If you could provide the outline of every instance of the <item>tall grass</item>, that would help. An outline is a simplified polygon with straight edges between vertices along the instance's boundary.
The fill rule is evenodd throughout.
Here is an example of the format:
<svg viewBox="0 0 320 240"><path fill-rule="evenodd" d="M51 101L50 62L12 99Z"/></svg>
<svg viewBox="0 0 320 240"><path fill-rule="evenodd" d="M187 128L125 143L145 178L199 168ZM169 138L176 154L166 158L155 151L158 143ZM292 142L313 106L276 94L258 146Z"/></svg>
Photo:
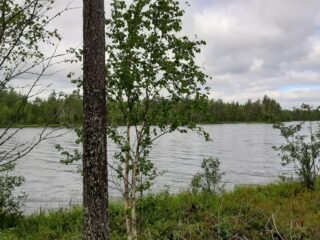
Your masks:
<svg viewBox="0 0 320 240"><path fill-rule="evenodd" d="M192 240L209 239L309 239L313 240L320 239L320 191L318 183L317 191L312 192L297 183L278 183L265 186L251 187L238 187L232 192L228 192L221 195L213 195L206 193L193 194L188 192L172 195L165 193L148 196L138 203L139 221L139 229L140 239L188 239ZM38 214L27 217L16 218L6 225L2 225L0 232L0 239L6 240L21 239L31 240L62 239L81 239L82 219L82 210L79 206L68 210L60 210L47 213L42 212ZM110 207L110 226L112 239L118 240L125 239L125 233L124 210L121 202L111 202Z"/></svg>

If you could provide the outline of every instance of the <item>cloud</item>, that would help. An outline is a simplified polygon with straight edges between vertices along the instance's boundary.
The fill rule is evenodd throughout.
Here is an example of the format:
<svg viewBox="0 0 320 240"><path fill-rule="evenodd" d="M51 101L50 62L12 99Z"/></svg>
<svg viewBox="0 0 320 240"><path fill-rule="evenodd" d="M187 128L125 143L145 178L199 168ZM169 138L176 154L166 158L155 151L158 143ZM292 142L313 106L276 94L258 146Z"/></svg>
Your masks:
<svg viewBox="0 0 320 240"><path fill-rule="evenodd" d="M307 91L302 91L298 94L284 94L279 89L292 83L298 83L302 86L307 83L312 84L320 83L320 37L319 18L320 2L311 0L306 2L297 0L284 0L280 1L272 0L265 1L259 0L242 0L228 1L217 0L210 4L205 1L192 1L192 4L198 5L195 11L188 15L188 24L192 26L192 32L197 32L198 36L206 40L207 44L202 57L208 72L214 77L210 85L213 89L213 96L220 97L227 101L244 99L249 97L256 99L267 93L271 94L287 108L304 102L312 101L307 97L303 98L302 94L318 93L312 88Z"/></svg>
<svg viewBox="0 0 320 240"><path fill-rule="evenodd" d="M192 36L196 35L207 42L202 53L197 59L198 63L205 68L207 73L214 78L208 84L212 89L212 97L221 98L226 101L244 101L248 98L256 99L268 94L276 99L285 107L299 106L302 102L318 104L316 100L319 95L319 89L311 87L320 83L320 0L314 0L302 1L298 0L190 0L191 7L182 6L186 10L183 33ZM82 9L77 9L66 13L54 23L59 30L64 38L61 44L61 51L82 45ZM62 82L67 80L61 72L53 85L61 90L73 88L71 84ZM283 92L282 89L295 83L298 88L291 91ZM75 66L62 65L61 69L66 73L71 70L75 70ZM61 8L67 4L64 0L57 0L57 6ZM110 17L110 0L106 2L106 14ZM81 1L73 1L72 7L81 7Z"/></svg>
<svg viewBox="0 0 320 240"><path fill-rule="evenodd" d="M260 59L255 59L257 58L253 59L253 62L249 69L250 72L255 73L260 72L262 69L264 62L264 60Z"/></svg>

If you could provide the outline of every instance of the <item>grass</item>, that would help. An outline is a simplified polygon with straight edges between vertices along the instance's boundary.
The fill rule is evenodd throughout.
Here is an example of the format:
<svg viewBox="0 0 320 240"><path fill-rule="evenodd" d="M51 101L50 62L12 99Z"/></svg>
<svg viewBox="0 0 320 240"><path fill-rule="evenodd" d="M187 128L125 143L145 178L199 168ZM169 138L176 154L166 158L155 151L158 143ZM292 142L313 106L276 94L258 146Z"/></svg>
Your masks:
<svg viewBox="0 0 320 240"><path fill-rule="evenodd" d="M249 187L240 187L231 192L224 193L220 196L210 195L205 193L193 194L186 192L175 195L171 195L165 192L155 195L149 195L139 202L138 209L140 216L139 227L140 239L188 239L192 240L209 239L306 239L314 240L320 239L320 188L314 192L309 191L297 183L278 183L265 186ZM79 206L68 210L62 210L46 213L42 212L38 214L26 217L8 218L3 222L0 231L0 239L4 240L25 239L23 240L81 239L82 219L82 210ZM125 239L125 229L124 214L122 203L112 202L110 206L110 226L112 239L116 240Z"/></svg>

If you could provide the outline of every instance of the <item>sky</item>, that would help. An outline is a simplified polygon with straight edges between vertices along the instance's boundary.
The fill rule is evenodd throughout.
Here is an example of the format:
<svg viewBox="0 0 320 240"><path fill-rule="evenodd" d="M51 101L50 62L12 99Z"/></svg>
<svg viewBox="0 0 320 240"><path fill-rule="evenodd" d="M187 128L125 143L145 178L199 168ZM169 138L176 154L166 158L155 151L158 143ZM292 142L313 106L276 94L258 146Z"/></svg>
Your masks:
<svg viewBox="0 0 320 240"><path fill-rule="evenodd" d="M261 98L266 94L275 99L285 108L297 107L304 103L308 103L315 106L320 106L320 0L314 0L215 0L190 0L190 8L182 4L185 9L186 13L183 19L184 25L183 34L192 37L196 35L208 43L197 58L197 62L212 79L207 83L211 88L211 98L220 99L227 102L238 101L242 103L249 99L255 100ZM76 8L65 13L53 23L53 27L57 27L63 38L58 50L62 52L71 47L82 47L82 0L74 0L70 5ZM79 65L61 64L59 68L59 72L53 77L43 80L45 84L51 84L51 88L69 93L75 88L66 77L67 73L71 71L79 71ZM66 6L66 0L56 0L56 11ZM106 15L110 16L110 0L105 1L106 9Z"/></svg>

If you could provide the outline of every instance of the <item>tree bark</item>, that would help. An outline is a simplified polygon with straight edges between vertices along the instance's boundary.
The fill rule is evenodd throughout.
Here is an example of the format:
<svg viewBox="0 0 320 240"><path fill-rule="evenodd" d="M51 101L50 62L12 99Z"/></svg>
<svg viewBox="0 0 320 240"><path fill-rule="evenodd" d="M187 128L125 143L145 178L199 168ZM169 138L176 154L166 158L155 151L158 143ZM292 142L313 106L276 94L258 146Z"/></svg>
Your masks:
<svg viewBox="0 0 320 240"><path fill-rule="evenodd" d="M106 148L106 99L105 76L105 31L104 0L83 0L83 40L84 44L83 61L83 96L84 114L83 137L83 197L84 217L83 238L87 240L92 240L109 239L108 218L108 178Z"/></svg>

